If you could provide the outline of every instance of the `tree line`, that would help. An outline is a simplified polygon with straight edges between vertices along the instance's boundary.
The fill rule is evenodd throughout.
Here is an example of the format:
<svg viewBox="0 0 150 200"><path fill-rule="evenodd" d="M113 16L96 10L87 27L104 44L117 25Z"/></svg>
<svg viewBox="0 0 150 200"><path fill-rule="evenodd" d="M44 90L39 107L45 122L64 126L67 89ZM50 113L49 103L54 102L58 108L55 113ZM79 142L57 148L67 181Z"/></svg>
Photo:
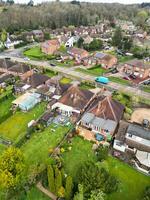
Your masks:
<svg viewBox="0 0 150 200"><path fill-rule="evenodd" d="M79 4L59 2L52 2L48 3L43 3L39 5L35 6L23 5L18 5L16 4L4 6L3 5L2 10L0 13L0 27L1 29L5 28L7 31L11 32L20 30L37 29L41 27L48 27L53 29L71 25L77 26L84 25L94 25L101 21L108 20L111 22L113 22L117 16L118 19L130 20L131 19L135 20L138 13L140 9L137 5L131 5L129 6L120 4L92 3L79 3Z"/></svg>

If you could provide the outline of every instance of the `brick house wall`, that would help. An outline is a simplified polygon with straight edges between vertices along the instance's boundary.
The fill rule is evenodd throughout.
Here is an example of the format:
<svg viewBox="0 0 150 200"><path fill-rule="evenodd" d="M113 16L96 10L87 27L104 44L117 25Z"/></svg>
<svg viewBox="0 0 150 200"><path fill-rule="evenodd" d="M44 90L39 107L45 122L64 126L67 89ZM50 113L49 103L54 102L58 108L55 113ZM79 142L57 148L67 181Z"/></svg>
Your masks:
<svg viewBox="0 0 150 200"><path fill-rule="evenodd" d="M145 78L150 76L150 69L145 69L141 67L142 68L132 66L127 64L125 64L124 67L123 71L127 73L128 74L134 74L138 77L144 79L145 79Z"/></svg>

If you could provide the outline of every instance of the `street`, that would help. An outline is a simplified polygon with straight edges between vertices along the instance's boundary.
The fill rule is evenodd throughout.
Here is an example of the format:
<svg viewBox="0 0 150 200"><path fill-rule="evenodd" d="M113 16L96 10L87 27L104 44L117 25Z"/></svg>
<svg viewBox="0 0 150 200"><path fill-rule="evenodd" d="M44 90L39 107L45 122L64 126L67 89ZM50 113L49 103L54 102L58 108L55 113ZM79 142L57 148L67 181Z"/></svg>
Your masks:
<svg viewBox="0 0 150 200"><path fill-rule="evenodd" d="M41 61L29 60L25 60L23 54L22 56L22 52L24 48L20 48L11 51L3 52L0 54L0 58L2 59L8 57L13 61L17 62L24 63L40 67L42 67L59 72L60 73L65 74L65 75L74 77L79 80L82 80L94 82L95 81L95 77L91 75L83 74L85 73L75 71L76 68L74 67L67 68L65 67L51 66L49 62L50 61ZM150 99L150 93L145 92L141 90L137 87L134 87L122 85L114 82L110 82L106 85L105 85L108 89L112 90L116 90L131 94L148 99ZM32 46L35 46L37 44L32 44Z"/></svg>

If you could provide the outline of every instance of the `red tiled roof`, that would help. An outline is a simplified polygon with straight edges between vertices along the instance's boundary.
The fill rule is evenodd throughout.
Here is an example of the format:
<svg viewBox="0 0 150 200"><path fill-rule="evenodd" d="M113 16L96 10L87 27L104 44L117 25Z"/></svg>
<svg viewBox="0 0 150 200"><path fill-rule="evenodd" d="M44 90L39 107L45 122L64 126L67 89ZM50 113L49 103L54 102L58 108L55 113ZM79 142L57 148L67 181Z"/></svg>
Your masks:
<svg viewBox="0 0 150 200"><path fill-rule="evenodd" d="M59 101L59 102L72 107L75 108L79 109L83 109L87 104L94 94L91 92L87 90L83 90L76 86L73 86L71 87L67 90L63 96Z"/></svg>
<svg viewBox="0 0 150 200"><path fill-rule="evenodd" d="M73 54L77 54L80 55L84 53L89 53L85 50L80 48L72 48L68 51Z"/></svg>
<svg viewBox="0 0 150 200"><path fill-rule="evenodd" d="M121 120L123 114L124 108L124 106L120 103L117 101L111 98L113 97L110 96L108 97L100 97L96 99L90 107L88 112L92 113L96 116L101 118L108 119L115 121L117 121L117 122Z"/></svg>
<svg viewBox="0 0 150 200"><path fill-rule="evenodd" d="M58 45L59 45L59 41L56 39L52 39L54 40L50 40L46 42L50 45L55 45L53 46Z"/></svg>

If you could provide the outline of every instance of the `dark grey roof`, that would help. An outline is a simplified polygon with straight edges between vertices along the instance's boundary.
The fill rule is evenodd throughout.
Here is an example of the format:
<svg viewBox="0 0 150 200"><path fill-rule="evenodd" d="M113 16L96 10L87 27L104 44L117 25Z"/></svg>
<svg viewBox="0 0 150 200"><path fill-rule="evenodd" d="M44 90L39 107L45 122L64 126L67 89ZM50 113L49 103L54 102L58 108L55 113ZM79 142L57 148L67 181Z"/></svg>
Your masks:
<svg viewBox="0 0 150 200"><path fill-rule="evenodd" d="M142 127L137 125L132 124L130 125L129 126L127 130L127 133L140 137L144 139L150 140L150 130L147 130Z"/></svg>
<svg viewBox="0 0 150 200"><path fill-rule="evenodd" d="M97 117L95 117L92 122L92 123L94 126L103 127L105 123L105 120L101 118Z"/></svg>
<svg viewBox="0 0 150 200"><path fill-rule="evenodd" d="M14 76L10 74L6 74L8 75L3 75L0 79L0 84L8 80L8 79L12 79Z"/></svg>
<svg viewBox="0 0 150 200"><path fill-rule="evenodd" d="M96 59L97 58L103 59L101 58L105 57L106 54L99 52L98 51L95 55Z"/></svg>
<svg viewBox="0 0 150 200"><path fill-rule="evenodd" d="M49 111L45 113L44 114L41 118L43 121L48 122L50 118L51 118L55 115L50 111Z"/></svg>
<svg viewBox="0 0 150 200"><path fill-rule="evenodd" d="M106 130L111 131L116 129L117 125L118 124L114 121L108 119L107 121L106 119L104 126L102 127Z"/></svg>
<svg viewBox="0 0 150 200"><path fill-rule="evenodd" d="M51 79L47 76L42 74L36 74L38 73L34 74L31 76L29 78L26 82L28 84L29 84L34 88L39 87L37 86L44 84L47 80Z"/></svg>
<svg viewBox="0 0 150 200"><path fill-rule="evenodd" d="M94 116L94 114L90 113L85 113L83 116L81 121L84 123L89 123L93 120Z"/></svg>

